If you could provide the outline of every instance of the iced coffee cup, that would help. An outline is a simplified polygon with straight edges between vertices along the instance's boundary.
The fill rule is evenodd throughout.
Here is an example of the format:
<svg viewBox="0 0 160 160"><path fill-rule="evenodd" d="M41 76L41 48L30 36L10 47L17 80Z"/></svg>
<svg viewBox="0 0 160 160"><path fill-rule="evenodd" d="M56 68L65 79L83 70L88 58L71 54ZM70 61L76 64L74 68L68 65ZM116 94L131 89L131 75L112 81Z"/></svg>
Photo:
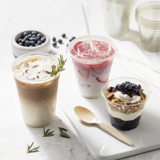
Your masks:
<svg viewBox="0 0 160 160"><path fill-rule="evenodd" d="M20 102L23 118L25 123L30 126L35 127L43 127L48 125L54 121L57 97L58 82L60 74L59 73L55 75L51 76L52 69L59 63L57 58L51 55L43 53L29 53L31 54L26 54L17 58L14 62L12 66L12 69L16 84Z"/></svg>
<svg viewBox="0 0 160 160"><path fill-rule="evenodd" d="M148 100L150 93L150 87L144 82L138 79L127 77L123 77L121 78L116 78L111 80L106 83L102 89L102 94L106 101L107 106L109 114L111 124L115 127L122 130L130 130L135 128L139 125L142 114L147 100Z"/></svg>
<svg viewBox="0 0 160 160"><path fill-rule="evenodd" d="M68 48L70 53L73 64L74 70L75 68L75 73L77 80L78 87L81 95L87 98L97 98L101 96L101 89L103 86L108 80L113 60L115 56L118 51L117 46L113 41L107 38L99 36L91 36L92 41L93 45L93 51L91 48L88 40L88 36L85 36L77 38L71 42Z"/></svg>

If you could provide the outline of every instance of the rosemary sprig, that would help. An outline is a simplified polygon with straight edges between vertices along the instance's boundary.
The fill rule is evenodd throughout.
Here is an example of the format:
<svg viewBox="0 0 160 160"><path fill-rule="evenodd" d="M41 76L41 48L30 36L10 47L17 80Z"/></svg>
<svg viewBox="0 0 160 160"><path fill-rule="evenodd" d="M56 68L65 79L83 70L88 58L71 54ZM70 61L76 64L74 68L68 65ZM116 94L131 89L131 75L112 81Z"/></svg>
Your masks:
<svg viewBox="0 0 160 160"><path fill-rule="evenodd" d="M60 131L59 135L62 137L66 138L70 138L70 136L66 133L63 131L69 131L67 129L59 127L59 131Z"/></svg>
<svg viewBox="0 0 160 160"><path fill-rule="evenodd" d="M29 146L28 144L27 153L39 152L37 151L39 151L39 147L41 146L36 147L32 149L31 149L34 143L33 141L32 144Z"/></svg>
<svg viewBox="0 0 160 160"><path fill-rule="evenodd" d="M46 132L44 126L43 129L44 133L43 137L55 136L54 135L53 133L54 131L49 132L50 129L49 128Z"/></svg>
<svg viewBox="0 0 160 160"><path fill-rule="evenodd" d="M63 56L61 54L59 59L58 57L59 64L56 66L54 66L50 75L51 77L57 74L57 73L62 71L65 70L64 66L66 62L67 58L66 60L63 60Z"/></svg>

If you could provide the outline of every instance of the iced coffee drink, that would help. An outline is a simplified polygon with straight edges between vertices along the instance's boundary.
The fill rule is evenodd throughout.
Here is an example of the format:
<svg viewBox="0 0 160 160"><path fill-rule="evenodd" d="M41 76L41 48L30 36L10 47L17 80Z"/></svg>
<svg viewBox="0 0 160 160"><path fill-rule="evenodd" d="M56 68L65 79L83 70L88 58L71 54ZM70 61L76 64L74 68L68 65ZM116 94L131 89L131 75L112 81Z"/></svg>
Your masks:
<svg viewBox="0 0 160 160"><path fill-rule="evenodd" d="M25 123L30 126L37 127L43 127L53 122L55 115L56 104L57 96L59 73L53 76L51 76L52 69L58 64L58 60L55 57L48 54L40 53L30 53L32 54L28 54L21 56L15 60L12 66L12 69L17 87L17 89L21 106L23 118Z"/></svg>

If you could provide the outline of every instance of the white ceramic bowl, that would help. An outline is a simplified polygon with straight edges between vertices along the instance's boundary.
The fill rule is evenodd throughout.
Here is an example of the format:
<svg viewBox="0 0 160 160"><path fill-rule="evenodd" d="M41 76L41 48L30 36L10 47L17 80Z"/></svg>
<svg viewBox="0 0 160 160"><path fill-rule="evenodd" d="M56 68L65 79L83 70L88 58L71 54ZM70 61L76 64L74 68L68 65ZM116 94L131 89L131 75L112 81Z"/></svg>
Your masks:
<svg viewBox="0 0 160 160"><path fill-rule="evenodd" d="M32 53L35 52L39 52L48 53L50 50L50 40L49 36L45 33L41 31L35 30L24 30L26 31L22 31L15 34L12 38L11 42L12 48L12 52L15 57L17 57L24 54L32 52ZM39 33L41 33L45 36L46 40L45 42L38 46L30 47L26 47L22 46L17 43L18 38L20 38L23 32L32 32L30 31L35 31Z"/></svg>

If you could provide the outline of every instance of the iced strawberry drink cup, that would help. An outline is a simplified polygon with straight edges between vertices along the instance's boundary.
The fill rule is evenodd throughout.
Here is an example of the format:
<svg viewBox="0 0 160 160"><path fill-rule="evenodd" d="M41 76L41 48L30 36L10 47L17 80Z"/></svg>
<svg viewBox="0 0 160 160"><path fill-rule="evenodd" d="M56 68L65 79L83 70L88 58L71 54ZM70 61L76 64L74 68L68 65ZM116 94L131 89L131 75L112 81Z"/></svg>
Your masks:
<svg viewBox="0 0 160 160"><path fill-rule="evenodd" d="M99 36L91 36L93 44L93 51L91 50L90 45L88 40L88 36L85 36L77 38L71 42L68 48L70 53L75 71L76 76L79 90L81 95L87 98L97 98L101 96L101 89L103 86L107 81L109 77L110 72L113 60L113 59L118 51L117 45L114 42L107 38Z"/></svg>

